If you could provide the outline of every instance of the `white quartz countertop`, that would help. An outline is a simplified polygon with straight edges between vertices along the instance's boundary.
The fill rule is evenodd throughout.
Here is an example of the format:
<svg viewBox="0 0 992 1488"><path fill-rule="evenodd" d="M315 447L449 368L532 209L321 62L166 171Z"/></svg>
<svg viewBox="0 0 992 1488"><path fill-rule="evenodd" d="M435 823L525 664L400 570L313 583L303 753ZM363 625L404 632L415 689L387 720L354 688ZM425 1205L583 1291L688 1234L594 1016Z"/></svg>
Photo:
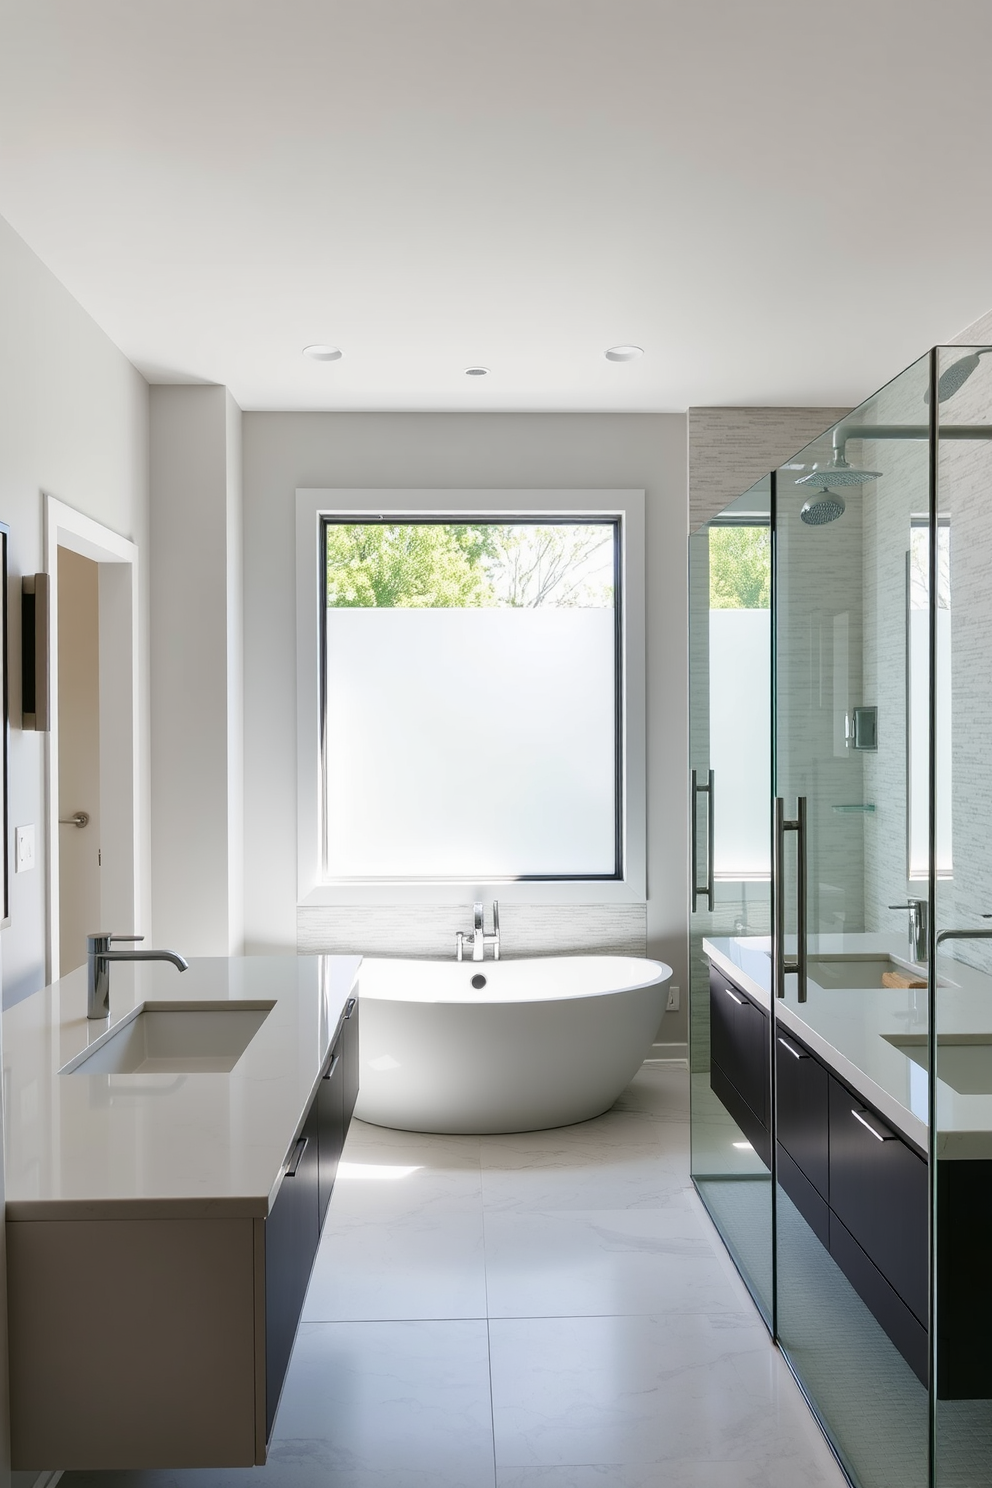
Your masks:
<svg viewBox="0 0 992 1488"><path fill-rule="evenodd" d="M786 999L775 1001L775 1013L784 1032L792 1031L925 1154L928 1146L928 1072L885 1037L928 1034L928 994L926 989L822 988L810 972L807 1003L797 1004L795 975L786 978ZM992 1158L992 1045L989 1051L990 1093L961 1094L940 1078L940 1049L938 1048L937 1113L937 1158L973 1159ZM992 1034L992 978L950 957L937 957L937 1026L939 1036ZM702 949L712 962L767 1009L772 1001L769 937L705 938ZM904 937L876 933L810 937L810 955L853 957L885 954L909 968Z"/></svg>
<svg viewBox="0 0 992 1488"><path fill-rule="evenodd" d="M170 963L116 963L111 966L110 1020L87 1020L85 966L9 1009L3 1016L7 1220L63 1218L265 1216L278 1189L285 1160L305 1117L349 996L355 992L360 961L358 956L194 958L182 975ZM144 1074L60 1073L67 1064L141 1003L227 1002L246 1000L275 1004L233 1069L226 1073Z"/></svg>

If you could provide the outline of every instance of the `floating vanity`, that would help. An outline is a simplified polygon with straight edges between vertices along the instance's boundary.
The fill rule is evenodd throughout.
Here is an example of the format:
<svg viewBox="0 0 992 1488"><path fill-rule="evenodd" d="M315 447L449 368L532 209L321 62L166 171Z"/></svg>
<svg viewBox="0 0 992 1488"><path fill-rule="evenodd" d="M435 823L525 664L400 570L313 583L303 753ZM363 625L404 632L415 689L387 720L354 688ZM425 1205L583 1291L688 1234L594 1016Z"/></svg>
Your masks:
<svg viewBox="0 0 992 1488"><path fill-rule="evenodd" d="M887 936L840 936L810 960L808 1002L777 1002L774 1051L777 1104L777 1173L780 1186L923 1383L928 1379L928 1148L927 991L883 986L880 975L891 966L911 971ZM949 960L938 977L941 1017L938 1044L938 1154L936 1275L939 1324L937 1350L942 1399L992 1399L991 1312L986 1278L992 1241L992 989L983 973ZM767 1168L772 1162L768 1097L771 1088L770 969L767 939L704 940L710 963L711 1087Z"/></svg>
<svg viewBox="0 0 992 1488"><path fill-rule="evenodd" d="M84 967L5 1013L6 1205L12 1456L15 1469L76 1468L235 1467L263 1463L358 1084L358 957L194 958L183 977L161 963L113 966L109 1022L87 1020Z"/></svg>

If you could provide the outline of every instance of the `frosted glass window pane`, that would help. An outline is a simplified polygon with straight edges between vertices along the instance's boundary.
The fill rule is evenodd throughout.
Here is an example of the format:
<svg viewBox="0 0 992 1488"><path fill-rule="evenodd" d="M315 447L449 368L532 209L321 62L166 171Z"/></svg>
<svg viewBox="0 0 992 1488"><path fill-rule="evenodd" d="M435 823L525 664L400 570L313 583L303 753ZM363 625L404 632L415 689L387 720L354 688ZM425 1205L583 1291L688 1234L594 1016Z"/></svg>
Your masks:
<svg viewBox="0 0 992 1488"><path fill-rule="evenodd" d="M391 528L387 540L359 524L329 528L325 666L325 872L329 879L476 879L615 876L617 865L616 615L613 606L613 524L569 525L564 539L552 533L548 551L535 566L540 533L467 565L446 544L454 531L470 544L479 527ZM570 563L560 568L562 547Z"/></svg>
<svg viewBox="0 0 992 1488"><path fill-rule="evenodd" d="M715 774L714 873L719 878L744 879L770 876L769 775L770 743L770 609L760 609L713 609L710 614L710 761Z"/></svg>
<svg viewBox="0 0 992 1488"><path fill-rule="evenodd" d="M929 528L915 525L911 530L909 725L909 877L915 879L927 877L929 860L929 608L928 600ZM947 877L952 873L952 659L951 655L950 530L947 524L938 525L938 602L936 618L936 716L936 872Z"/></svg>

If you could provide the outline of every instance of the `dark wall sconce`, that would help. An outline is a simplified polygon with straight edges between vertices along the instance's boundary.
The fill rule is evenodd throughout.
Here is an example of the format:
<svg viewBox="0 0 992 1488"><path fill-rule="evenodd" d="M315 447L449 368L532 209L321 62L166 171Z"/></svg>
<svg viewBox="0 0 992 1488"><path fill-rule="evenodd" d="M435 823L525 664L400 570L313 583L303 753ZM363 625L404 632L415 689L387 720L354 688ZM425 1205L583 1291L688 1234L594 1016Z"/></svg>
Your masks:
<svg viewBox="0 0 992 1488"><path fill-rule="evenodd" d="M50 581L47 572L23 576L21 606L22 664L22 729L46 732L50 729Z"/></svg>

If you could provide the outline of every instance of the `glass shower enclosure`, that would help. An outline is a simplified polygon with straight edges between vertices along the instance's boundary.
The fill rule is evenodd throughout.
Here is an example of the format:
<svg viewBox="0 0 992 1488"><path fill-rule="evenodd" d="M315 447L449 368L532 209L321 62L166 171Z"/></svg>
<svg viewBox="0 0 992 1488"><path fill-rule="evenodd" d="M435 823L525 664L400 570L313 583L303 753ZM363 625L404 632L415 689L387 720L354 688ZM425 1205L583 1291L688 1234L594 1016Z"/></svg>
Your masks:
<svg viewBox="0 0 992 1488"><path fill-rule="evenodd" d="M992 367L984 348L944 347L932 351L691 535L689 544L691 852L690 877L690 1051L693 1178L698 1192L847 1475L860 1488L974 1488L992 1481L992 459Z"/></svg>

